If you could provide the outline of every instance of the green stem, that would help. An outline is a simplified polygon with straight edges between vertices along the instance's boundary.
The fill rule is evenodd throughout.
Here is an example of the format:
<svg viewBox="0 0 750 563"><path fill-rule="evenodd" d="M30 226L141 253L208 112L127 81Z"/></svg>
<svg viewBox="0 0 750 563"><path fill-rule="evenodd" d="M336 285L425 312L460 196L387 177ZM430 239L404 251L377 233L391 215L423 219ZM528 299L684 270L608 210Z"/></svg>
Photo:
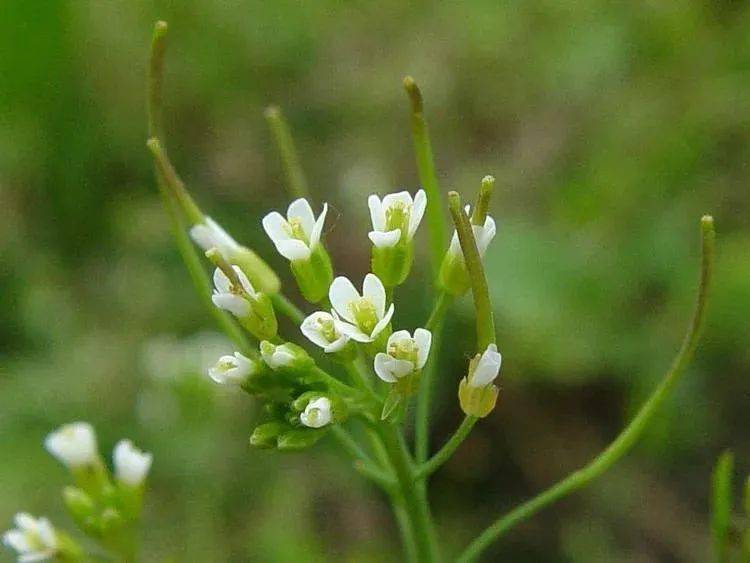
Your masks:
<svg viewBox="0 0 750 563"><path fill-rule="evenodd" d="M693 356L704 320L707 300L713 269L714 247L714 234L713 219L709 216L704 216L701 221L702 235L702 263L700 283L695 311L687 333L679 351L672 364L660 383L630 423L604 451L585 467L573 473L539 495L519 506L497 520L486 529L466 548L456 561L463 563L477 560L483 551L510 529L534 515L540 510L569 494L582 488L601 475L628 452L642 434L665 399L682 374Z"/></svg>
<svg viewBox="0 0 750 563"><path fill-rule="evenodd" d="M377 465L346 430L338 425L333 425L330 430L331 434L348 454L354 459L354 466L357 471L374 482L386 491L392 491L395 483L392 477L383 470L379 469Z"/></svg>
<svg viewBox="0 0 750 563"><path fill-rule="evenodd" d="M477 346L480 353L486 349L488 345L495 343L495 332L493 314L487 281L481 258L469 219L461 208L461 200L458 192L450 192L448 195L450 211L453 219L466 266L470 279L476 315Z"/></svg>
<svg viewBox="0 0 750 563"><path fill-rule="evenodd" d="M397 428L391 424L382 424L376 426L394 470L406 514L410 522L416 545L417 559L420 563L431 563L438 560L437 548L429 508L425 496L414 481L413 465L406 446Z"/></svg>
<svg viewBox="0 0 750 563"><path fill-rule="evenodd" d="M301 310L293 303L281 293L277 293L270 296L274 307L277 311L291 320L297 326L301 325L305 317L305 313Z"/></svg>
<svg viewBox="0 0 750 563"><path fill-rule="evenodd" d="M307 181L301 166L289 127L279 107L270 105L265 112L265 116L270 129L281 160L290 193L294 198L309 197Z"/></svg>
<svg viewBox="0 0 750 563"><path fill-rule="evenodd" d="M437 366L437 357L441 349L444 316L453 299L448 293L441 291L438 295L425 328L432 331L432 338L431 353L427 364L422 373L416 407L415 422L415 455L418 463L423 463L427 458L429 450L429 420L433 389L433 382Z"/></svg>
<svg viewBox="0 0 750 563"><path fill-rule="evenodd" d="M435 169L432 147L427 124L424 117L423 108L423 99L419 87L410 75L403 79L403 84L411 103L411 120L413 143L420 183L425 190L427 197L427 206L426 215L429 238L432 275L433 283L437 280L442 259L445 251L446 229L443 217L442 202Z"/></svg>
<svg viewBox="0 0 750 563"><path fill-rule="evenodd" d="M428 461L419 467L415 474L415 479L424 479L433 473L450 458L468 435L479 418L467 415L454 433L438 452Z"/></svg>
<svg viewBox="0 0 750 563"><path fill-rule="evenodd" d="M187 234L186 226L181 218L180 209L177 202L171 197L166 178L157 165L156 174L157 184L177 247L197 293L219 326L244 354L254 357L258 356L257 351L253 348L245 335L228 314L214 306L211 298L212 284L202 265L201 260ZM149 72L149 106L148 110L149 120L148 126L151 137L162 133L162 104L161 99L163 80L163 70L167 24L160 21L155 24Z"/></svg>

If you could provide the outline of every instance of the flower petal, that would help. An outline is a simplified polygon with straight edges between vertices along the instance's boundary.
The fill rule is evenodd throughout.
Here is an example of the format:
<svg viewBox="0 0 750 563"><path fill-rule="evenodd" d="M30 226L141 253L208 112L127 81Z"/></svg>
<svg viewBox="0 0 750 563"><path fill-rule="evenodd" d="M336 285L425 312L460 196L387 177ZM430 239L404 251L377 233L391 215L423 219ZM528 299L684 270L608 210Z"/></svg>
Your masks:
<svg viewBox="0 0 750 563"><path fill-rule="evenodd" d="M337 331L358 342L364 343L373 342L374 337L366 334L358 327L347 322L342 321L338 321L337 326Z"/></svg>
<svg viewBox="0 0 750 563"><path fill-rule="evenodd" d="M328 210L328 204L324 203L322 211L315 223L309 238L310 242L309 246L312 249L319 243L324 226Z"/></svg>
<svg viewBox="0 0 750 563"><path fill-rule="evenodd" d="M281 214L275 211L269 213L263 218L262 223L264 229L266 233L277 247L280 242L291 238L290 234L291 230L287 222Z"/></svg>
<svg viewBox="0 0 750 563"><path fill-rule="evenodd" d="M392 335L388 338L387 345L388 347L399 344L402 340L411 340L412 338L411 334L406 330L400 330L390 334Z"/></svg>
<svg viewBox="0 0 750 563"><path fill-rule="evenodd" d="M349 337L343 333L337 340L328 345L323 348L325 353L332 353L337 352L344 348L349 341Z"/></svg>
<svg viewBox="0 0 750 563"><path fill-rule="evenodd" d="M220 294L230 293L231 289L231 282L221 269L216 268L213 275L213 282L216 289Z"/></svg>
<svg viewBox="0 0 750 563"><path fill-rule="evenodd" d="M374 369L379 378L384 381L390 383L394 383L398 380L391 372L389 368L389 362L392 358L387 354L381 352L376 354L374 361Z"/></svg>
<svg viewBox="0 0 750 563"><path fill-rule="evenodd" d="M291 261L300 260L307 260L310 256L311 252L310 249L303 241L295 239L288 239L290 240L280 241L276 246L276 248L283 257Z"/></svg>
<svg viewBox="0 0 750 563"><path fill-rule="evenodd" d="M431 345L432 335L430 331L423 328L417 328L414 333L414 340L417 346L418 351L417 358L417 368L422 369L427 361L429 354Z"/></svg>
<svg viewBox="0 0 750 563"><path fill-rule="evenodd" d="M375 274L369 273L365 276L363 284L363 290L362 295L371 301L375 308L379 320L383 317L385 311L386 297L385 289L380 279Z"/></svg>
<svg viewBox="0 0 750 563"><path fill-rule="evenodd" d="M229 293L214 293L212 296L212 302L219 308L228 311L238 318L242 318L247 317L250 313L250 304L243 298L241 296Z"/></svg>
<svg viewBox="0 0 750 563"><path fill-rule="evenodd" d="M376 195L373 194L368 197L368 205L373 229L376 231L383 231L385 228L385 213L380 198Z"/></svg>
<svg viewBox="0 0 750 563"><path fill-rule="evenodd" d="M329 289L329 299L334 309L342 318L351 323L356 323L349 306L350 303L360 298L360 294L349 279L343 276L339 276L334 279Z"/></svg>
<svg viewBox="0 0 750 563"><path fill-rule="evenodd" d="M419 226L425 212L427 203L427 198L424 189L419 189L415 196L413 206L409 220L409 231L408 235L410 239L413 237L416 231Z"/></svg>
<svg viewBox="0 0 750 563"><path fill-rule="evenodd" d="M469 382L472 387L484 387L493 381L498 376L502 361L501 354L498 352L495 344L490 344L482 355Z"/></svg>
<svg viewBox="0 0 750 563"><path fill-rule="evenodd" d="M412 207L413 203L413 199L409 192L404 190L404 191L387 194L382 201L382 206L385 211L396 203L400 203L408 207Z"/></svg>
<svg viewBox="0 0 750 563"><path fill-rule="evenodd" d="M393 247L398 243L401 237L401 229L395 229L387 232L379 231L372 231L368 233L368 236L375 246L381 248Z"/></svg>
<svg viewBox="0 0 750 563"><path fill-rule="evenodd" d="M395 309L393 303L392 303L383 318L377 323L372 332L371 336L371 340L374 340L385 328L390 322L393 315Z"/></svg>
<svg viewBox="0 0 750 563"><path fill-rule="evenodd" d="M309 241L310 240L315 224L315 219L313 211L308 201L304 198L298 198L289 205L287 213L287 219L290 223L295 218L299 220L303 230Z"/></svg>
<svg viewBox="0 0 750 563"><path fill-rule="evenodd" d="M333 317L328 313L321 311L317 311L305 318L301 324L300 329L304 336L318 346L324 349L332 343L325 338L320 330L320 320L326 321L330 320L333 321Z"/></svg>
<svg viewBox="0 0 750 563"><path fill-rule="evenodd" d="M243 288L246 292L252 296L256 295L256 291L244 272L237 266L233 264L233 268L238 277Z"/></svg>

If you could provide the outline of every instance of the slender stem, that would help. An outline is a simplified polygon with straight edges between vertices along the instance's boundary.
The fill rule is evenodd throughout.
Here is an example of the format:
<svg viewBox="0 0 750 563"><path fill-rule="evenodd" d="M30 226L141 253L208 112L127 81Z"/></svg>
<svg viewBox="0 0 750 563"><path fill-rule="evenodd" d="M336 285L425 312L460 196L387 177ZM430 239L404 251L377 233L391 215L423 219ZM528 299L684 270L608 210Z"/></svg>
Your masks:
<svg viewBox="0 0 750 563"><path fill-rule="evenodd" d="M277 293L270 296L275 309L282 314L291 320L295 325L299 326L305 318L305 313L301 310L293 303L281 293Z"/></svg>
<svg viewBox="0 0 750 563"><path fill-rule="evenodd" d="M484 351L488 345L495 343L495 334L493 314L485 272L471 225L468 218L461 208L461 200L458 192L450 192L448 195L450 211L453 219L466 266L469 275L476 314L477 344L479 353Z"/></svg>
<svg viewBox="0 0 750 563"><path fill-rule="evenodd" d="M393 477L377 467L377 465L346 430L338 425L333 425L330 430L331 434L343 448L354 460L354 466L357 471L377 484L386 491L392 491L395 484Z"/></svg>
<svg viewBox="0 0 750 563"><path fill-rule="evenodd" d="M427 197L427 220L430 248L431 265L433 278L433 282L437 280L440 266L445 251L446 227L444 222L441 196L435 169L432 147L427 125L423 111L423 100L421 92L415 81L410 75L403 79L403 84L411 102L411 120L413 143L420 183L425 190Z"/></svg>
<svg viewBox="0 0 750 563"><path fill-rule="evenodd" d="M364 367L360 361L356 360L354 361L344 362L343 366L352 382L378 404L382 404L382 399L375 393L374 389L369 381Z"/></svg>
<svg viewBox="0 0 750 563"><path fill-rule="evenodd" d="M433 382L437 367L437 357L441 349L441 345L443 329L443 320L449 306L454 298L447 293L441 291L438 295L425 328L432 331L432 343L431 348L432 352L422 373L416 407L415 420L415 456L418 463L423 463L427 458L429 450L429 420L433 391Z"/></svg>
<svg viewBox="0 0 750 563"><path fill-rule="evenodd" d="M660 383L630 423L604 451L585 467L573 473L539 495L517 507L497 520L487 528L466 548L456 561L463 563L477 560L483 551L510 529L537 513L538 511L565 496L585 486L601 475L628 452L643 433L672 388L680 378L693 355L699 338L704 319L709 289L712 276L714 251L714 235L713 219L709 216L704 216L701 220L702 236L702 263L700 283L694 315L680 349L671 366Z"/></svg>
<svg viewBox="0 0 750 563"><path fill-rule="evenodd" d="M438 452L432 458L417 469L415 476L416 479L424 479L433 473L449 459L455 452L471 431L478 418L467 415L454 433Z"/></svg>
<svg viewBox="0 0 750 563"><path fill-rule="evenodd" d="M734 457L731 451L725 451L720 456L714 468L712 481L711 510L711 527L713 544L714 560L718 563L726 563L729 559L729 547L732 512L732 496L733 492L732 482L734 463Z"/></svg>
<svg viewBox="0 0 750 563"><path fill-rule="evenodd" d="M404 504L404 508L409 519L415 539L417 554L417 560L421 563L431 563L438 560L437 548L431 518L425 496L420 491L414 480L413 464L405 444L397 428L391 424L383 424L376 427L378 431L393 467Z"/></svg>
<svg viewBox="0 0 750 563"><path fill-rule="evenodd" d="M407 561L413 562L417 562L417 548L416 541L408 514L403 503L403 499L393 494L390 498L393 512L394 512L401 536Z"/></svg>
<svg viewBox="0 0 750 563"><path fill-rule="evenodd" d="M294 198L309 197L307 181L303 172L290 130L280 108L276 106L269 106L264 113L270 129L281 160L290 193Z"/></svg>
<svg viewBox="0 0 750 563"><path fill-rule="evenodd" d="M311 368L311 372L317 377L323 380L332 387L337 389L342 392L352 394L360 394L360 391L348 385L337 379L322 369L316 366Z"/></svg>
<svg viewBox="0 0 750 563"><path fill-rule="evenodd" d="M157 165L156 174L157 184L177 247L198 295L219 326L244 354L257 358L258 353L251 345L244 333L226 313L214 306L211 300L212 285L202 265L200 257L189 239L177 202L171 197L164 175ZM149 131L152 136L161 133L163 70L167 24L160 21L155 24L153 35L149 77Z"/></svg>

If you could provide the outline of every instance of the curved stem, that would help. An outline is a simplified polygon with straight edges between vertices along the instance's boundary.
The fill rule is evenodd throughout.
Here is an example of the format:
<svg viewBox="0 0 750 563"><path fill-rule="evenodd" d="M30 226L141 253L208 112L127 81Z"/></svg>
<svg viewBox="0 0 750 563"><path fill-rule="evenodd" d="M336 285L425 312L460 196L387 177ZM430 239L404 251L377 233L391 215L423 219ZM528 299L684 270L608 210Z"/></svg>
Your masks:
<svg viewBox="0 0 750 563"><path fill-rule="evenodd" d="M305 315L303 311L301 310L293 303L281 293L277 293L270 296L274 307L277 311L285 316L298 326L303 322Z"/></svg>
<svg viewBox="0 0 750 563"><path fill-rule="evenodd" d="M428 461L419 467L415 474L415 479L422 479L427 477L437 470L441 466L451 457L468 435L477 421L477 417L467 415L454 433L438 452Z"/></svg>
<svg viewBox="0 0 750 563"><path fill-rule="evenodd" d="M395 484L394 479L384 471L380 469L377 465L346 430L340 426L334 425L330 429L331 434L354 461L354 466L357 471L374 482L386 491L392 491Z"/></svg>
<svg viewBox="0 0 750 563"><path fill-rule="evenodd" d="M540 510L567 495L587 485L593 480L601 475L628 452L644 431L656 412L684 371L695 351L704 319L708 294L712 275L714 252L714 236L713 219L709 216L704 216L701 221L702 237L702 263L700 283L695 311L682 345L670 368L660 383L630 423L610 445L597 457L585 467L573 473L539 495L514 509L510 512L497 520L480 534L464 551L456 561L464 563L477 560L482 552L505 533L519 523L531 517Z"/></svg>
<svg viewBox="0 0 750 563"><path fill-rule="evenodd" d="M432 353L422 374L417 401L415 419L415 456L418 463L424 462L427 458L429 450L429 420L433 389L433 382L437 366L437 356L441 349L443 326L443 320L448 309L454 298L446 292L441 291L438 295L429 318L424 328L432 331Z"/></svg>

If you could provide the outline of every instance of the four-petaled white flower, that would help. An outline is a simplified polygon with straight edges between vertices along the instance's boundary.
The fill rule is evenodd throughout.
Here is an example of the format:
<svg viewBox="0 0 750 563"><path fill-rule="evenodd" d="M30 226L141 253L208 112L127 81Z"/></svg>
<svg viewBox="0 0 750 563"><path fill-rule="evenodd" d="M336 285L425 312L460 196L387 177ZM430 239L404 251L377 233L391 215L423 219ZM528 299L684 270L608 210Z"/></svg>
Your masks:
<svg viewBox="0 0 750 563"><path fill-rule="evenodd" d="M194 242L205 251L207 251L213 248L217 248L225 260L231 262L234 254L239 250L240 246L222 227L211 218L206 216L203 222L195 225L190 230L190 235Z"/></svg>
<svg viewBox="0 0 750 563"><path fill-rule="evenodd" d="M320 428L331 423L332 419L331 403L329 399L325 397L320 397L310 401L307 405L304 411L300 415L300 420L305 426L313 428Z"/></svg>
<svg viewBox="0 0 750 563"><path fill-rule="evenodd" d="M304 319L300 328L302 333L312 342L322 348L327 353L332 353L340 351L349 341L349 337L339 329L340 321L338 316L334 310L331 314L323 311L319 311L313 313Z"/></svg>
<svg viewBox="0 0 750 563"><path fill-rule="evenodd" d="M341 276L334 279L329 290L329 300L341 319L336 322L339 331L356 341L365 343L374 341L390 322L394 312L394 304L390 305L386 312L386 296L385 289L381 281L376 275L369 273L365 277L361 296L348 278Z"/></svg>
<svg viewBox="0 0 750 563"><path fill-rule="evenodd" d="M498 375L501 367L502 357L495 344L490 344L482 354L468 378L468 386L476 388L485 387L493 382Z"/></svg>
<svg viewBox="0 0 750 563"><path fill-rule="evenodd" d="M125 439L119 441L116 445L113 452L113 462L117 479L123 483L131 487L136 487L141 485L149 471L153 460L152 453L146 453L136 448L130 440Z"/></svg>
<svg viewBox="0 0 750 563"><path fill-rule="evenodd" d="M63 426L48 435L43 443L47 451L68 467L75 468L95 464L98 459L98 452L95 431L90 424L83 422L74 422Z"/></svg>
<svg viewBox="0 0 750 563"><path fill-rule="evenodd" d="M377 375L385 382L394 383L399 379L407 376L424 367L429 354L431 343L431 332L423 328L419 328L414 331L414 337L407 330L401 330L394 333L389 337L385 353L381 352L375 355L374 368Z"/></svg>
<svg viewBox="0 0 750 563"><path fill-rule="evenodd" d="M327 203L323 204L323 210L316 220L312 209L308 201L302 197L289 204L286 220L280 213L275 211L268 214L264 217L262 222L265 231L272 241L281 255L291 261L308 260L315 247L319 244L328 208Z"/></svg>
<svg viewBox="0 0 750 563"><path fill-rule="evenodd" d="M221 356L215 365L208 369L208 374L216 383L223 384L240 385L244 383L251 374L256 370L256 366L254 362L239 352L234 352L234 356L230 355Z"/></svg>
<svg viewBox="0 0 750 563"><path fill-rule="evenodd" d="M37 519L27 513L17 513L14 519L15 528L4 533L2 539L4 544L18 553L18 562L32 562L45 560L54 557L58 549L58 543L56 533L48 519L42 517Z"/></svg>
<svg viewBox="0 0 750 563"><path fill-rule="evenodd" d="M472 225L472 229L476 242L480 257L484 256L486 250L496 234L496 224L494 220L491 216L487 215L483 225ZM457 233L454 231L452 239L450 244L449 251L463 260L463 255ZM466 215L470 215L470 207L468 204L465 208Z"/></svg>
<svg viewBox="0 0 750 563"><path fill-rule="evenodd" d="M373 230L367 235L376 247L394 247L403 237L407 242L412 239L422 219L426 208L427 200L424 190L420 189L413 198L407 191L389 194L383 197L382 201L377 195L370 195L368 200Z"/></svg>
<svg viewBox="0 0 750 563"><path fill-rule="evenodd" d="M250 296L254 296L256 294L255 290L247 277L240 268L236 266L232 266L241 284L242 288L236 288L222 270L217 267L214 272L213 279L215 288L212 297L213 303L218 307L231 313L238 318L243 318L248 316L251 311L251 305L248 300L242 293L243 291Z"/></svg>

